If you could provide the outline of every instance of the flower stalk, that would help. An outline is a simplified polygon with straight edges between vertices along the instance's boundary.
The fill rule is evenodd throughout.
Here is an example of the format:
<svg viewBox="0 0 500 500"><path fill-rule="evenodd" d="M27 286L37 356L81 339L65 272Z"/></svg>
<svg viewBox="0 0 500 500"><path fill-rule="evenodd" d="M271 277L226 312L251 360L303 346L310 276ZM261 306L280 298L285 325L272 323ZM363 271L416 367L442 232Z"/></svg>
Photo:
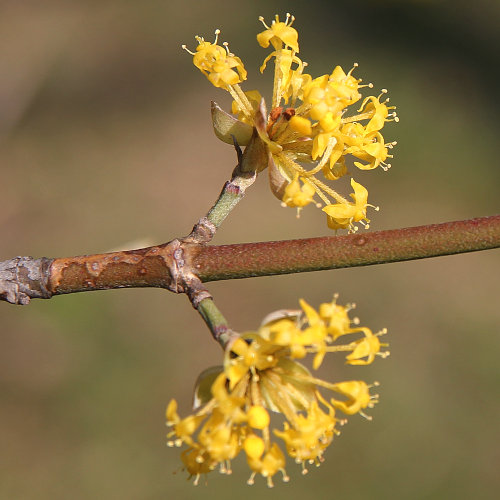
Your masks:
<svg viewBox="0 0 500 500"><path fill-rule="evenodd" d="M214 339L220 344L223 349L225 349L227 345L234 336L232 330L230 329L227 321L216 305L212 298L205 298L198 304L196 308L210 330Z"/></svg>
<svg viewBox="0 0 500 500"><path fill-rule="evenodd" d="M241 200L244 196L247 188L251 186L256 180L256 172L250 169L244 170L244 167L248 165L252 150L247 147L244 154L242 153L235 139L235 147L238 158L238 163L233 172L231 179L225 183L218 198L208 213L197 222L189 236L182 239L185 242L202 244L203 243L209 243L224 220Z"/></svg>

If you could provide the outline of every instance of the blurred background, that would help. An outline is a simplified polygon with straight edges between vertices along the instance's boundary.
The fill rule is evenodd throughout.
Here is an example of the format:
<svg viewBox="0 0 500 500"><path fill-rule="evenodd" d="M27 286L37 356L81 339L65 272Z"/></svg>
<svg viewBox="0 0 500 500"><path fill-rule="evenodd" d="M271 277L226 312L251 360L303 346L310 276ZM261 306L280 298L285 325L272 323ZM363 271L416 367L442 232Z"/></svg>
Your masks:
<svg viewBox="0 0 500 500"><path fill-rule="evenodd" d="M184 43L194 50L196 33L211 40L216 27L250 73L244 89L270 89L271 74L260 75L257 68L268 52L258 47L254 37L262 28L257 16L295 13L302 57L312 75L328 74L337 63L348 69L358 61L357 76L389 90L402 122L386 126L385 140L398 140L392 170L355 173L381 211L372 215L373 231L481 216L498 213L498 119L500 3L487 0L425 1L182 1L0 1L0 215L0 260L22 255L57 257L94 253L161 243L188 232L195 221L209 209L235 164L234 150L216 139L210 127L210 99L227 106L229 96L211 86L180 47ZM165 447L164 409L169 399L175 396L184 415L189 412L193 383L204 368L221 363L221 352L186 298L155 289L120 290L63 296L21 307L0 303L0 499L196 499L215 494L219 498L330 498L496 498L500 486L498 417L500 410L498 250L408 263L208 284L217 302L236 330L254 329L269 311L296 307L299 296L317 306L339 291L340 303L357 302L356 316L375 331L388 327L391 356L368 367L344 367L339 358L325 364L322 375L332 380L355 378L380 381L380 404L371 411L373 422L353 417L327 453L325 463L302 478L299 467L289 461L290 483L268 491L262 478L252 489L245 484L249 471L243 459L236 459L231 478L213 473L196 489L180 469L179 452ZM281 209L262 176L220 229L214 244L329 235L324 216L308 207L296 221L294 210Z"/></svg>

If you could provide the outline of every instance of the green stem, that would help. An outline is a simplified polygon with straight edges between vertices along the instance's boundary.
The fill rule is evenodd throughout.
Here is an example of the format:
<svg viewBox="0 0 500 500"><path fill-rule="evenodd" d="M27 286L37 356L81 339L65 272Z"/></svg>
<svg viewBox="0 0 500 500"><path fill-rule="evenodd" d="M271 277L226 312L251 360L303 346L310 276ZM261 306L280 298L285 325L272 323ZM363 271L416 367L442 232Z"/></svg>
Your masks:
<svg viewBox="0 0 500 500"><path fill-rule="evenodd" d="M208 221L212 223L217 228L221 225L224 220L243 197L245 193L239 187L239 186L232 181L228 181L225 185L218 199L212 208L211 208L206 217Z"/></svg>
<svg viewBox="0 0 500 500"><path fill-rule="evenodd" d="M227 321L215 304L212 298L206 298L198 304L197 309L200 314L212 333L214 339L220 344L222 348L225 348L227 344L234 334L230 329Z"/></svg>
<svg viewBox="0 0 500 500"><path fill-rule="evenodd" d="M186 242L198 244L205 244L210 242L218 228L234 208L244 196L247 188L252 185L256 178L255 171L249 172L242 172L240 162L233 173L231 180L226 182L217 200L206 216L200 219L194 227L190 235L182 240Z"/></svg>
<svg viewBox="0 0 500 500"><path fill-rule="evenodd" d="M231 180L226 182L217 200L206 216L200 219L193 229L190 235L182 240L185 243L205 244L210 242L218 228L233 209L243 197L247 188L251 186L256 180L257 172L261 170L267 166L268 156L268 152L266 146L260 139L255 129L253 134L243 154L233 135L234 144L238 158L238 163L232 174Z"/></svg>

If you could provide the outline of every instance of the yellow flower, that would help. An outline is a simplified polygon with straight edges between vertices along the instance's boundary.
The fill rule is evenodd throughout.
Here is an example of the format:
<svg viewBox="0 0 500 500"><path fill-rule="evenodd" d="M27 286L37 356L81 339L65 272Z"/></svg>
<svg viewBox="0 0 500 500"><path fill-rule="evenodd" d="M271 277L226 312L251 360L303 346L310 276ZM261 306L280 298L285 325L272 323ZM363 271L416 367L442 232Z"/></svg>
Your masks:
<svg viewBox="0 0 500 500"><path fill-rule="evenodd" d="M356 328L351 330L352 333L359 332L364 332L364 338L352 342L350 346L354 348L352 353L346 357L348 364L355 365L365 365L373 362L375 355L380 355L385 358L388 354L388 350L382 353L380 351L380 347L384 347L388 344L381 344L378 337L386 333L385 329L375 335L367 328Z"/></svg>
<svg viewBox="0 0 500 500"><path fill-rule="evenodd" d="M366 418L372 419L361 411L366 408L372 408L378 401L378 395L370 395L369 390L371 386L362 381L348 381L332 385L332 389L342 395L348 398L344 401L336 400L332 398L331 402L333 406L339 409L348 415L352 415L358 412Z"/></svg>
<svg viewBox="0 0 500 500"><path fill-rule="evenodd" d="M286 206L301 208L313 201L313 197L315 193L315 190L313 185L305 179L302 180L303 184L301 187L300 185L297 174L293 180L285 188L283 199L283 204Z"/></svg>
<svg viewBox="0 0 500 500"><path fill-rule="evenodd" d="M332 72L315 78L303 71L308 65L299 58L298 32L291 26L295 18L288 13L284 23L276 16L269 27L262 18L259 18L266 29L256 36L260 46L275 49L265 58L260 70L264 71L269 61L274 59L274 80L271 107L269 114L259 91L252 90L244 92L238 84L245 80L247 74L240 59L217 43L217 36L214 43L205 42L203 38L196 37L199 45L192 54L194 63L214 85L229 91L233 99L231 116L214 104L212 111L214 129L218 138L230 144L235 140L241 146L247 146L251 143L260 143L257 147L247 148L248 156L242 155L246 170L262 171L268 168L271 192L282 201L282 206L296 207L298 212L311 202L317 206L335 207L331 211L336 214L343 206L344 217L327 214L328 226L333 229L348 229L351 233L356 227L351 223L366 220L366 209L369 205L353 204L316 176L321 172L326 180L334 181L348 173L346 158L354 157L353 165L362 170L372 170L379 166L385 170L391 166L385 162L391 156L388 152L396 143L384 141L381 130L387 121L399 121L393 107L387 105L389 99L380 100L386 89L378 97L372 96L365 97L356 113L350 114L350 107L362 99L361 89L373 84L364 85L352 74L357 64L347 73L338 65Z"/></svg>
<svg viewBox="0 0 500 500"><path fill-rule="evenodd" d="M283 481L287 483L289 479L284 470L285 462L285 457L283 453L276 443L272 443L269 450L258 457L252 454L249 454L247 450L247 461L252 473L246 484L253 485L254 483L254 478L256 474L260 474L267 479L267 483L269 487L273 487L272 477L278 472L283 472Z"/></svg>
<svg viewBox="0 0 500 500"><path fill-rule="evenodd" d="M339 295L335 294L331 303L321 303L319 310L319 314L326 326L328 334L332 337L334 341L341 336L352 333L351 322L357 325L359 321L358 318L350 319L348 313L355 307L353 304L349 304L344 307L337 304L336 301Z"/></svg>
<svg viewBox="0 0 500 500"><path fill-rule="evenodd" d="M369 227L370 220L366 216L366 210L368 206L372 206L367 203L368 191L361 185L351 179L351 185L354 191L350 196L353 198L354 202L344 202L326 206L322 209L328 215L328 226L333 229L349 228L350 232L354 232L358 229L352 222L361 222L365 227ZM377 211L379 207L374 207Z"/></svg>
<svg viewBox="0 0 500 500"><path fill-rule="evenodd" d="M217 45L218 37L220 30L215 30L216 37L214 43L207 42L201 37L196 37L198 44L195 53L190 52L193 56L193 64L200 69L201 72L206 75L210 82L216 87L220 87L226 89L239 83L246 79L247 73L240 59L229 52L228 48ZM187 50L186 46L182 47Z"/></svg>
<svg viewBox="0 0 500 500"><path fill-rule="evenodd" d="M301 311L271 313L257 331L244 333L227 346L223 367L207 370L199 378L195 399L197 407L192 415L182 419L177 412L177 403L172 399L167 408L168 442L169 446L189 445L182 455L182 462L197 484L200 476L218 468L221 473L231 473L231 461L243 450L251 473L248 483L253 484L255 476L259 474L266 479L268 486L273 486L273 477L280 471L284 481L288 481L285 455L274 438L282 440L288 455L302 465L303 474L307 472L306 463L320 464L324 459L324 453L346 419L336 416L336 409L347 415L361 414L376 403L378 396L370 395L368 384L358 380L333 383L314 377L308 369L296 360L313 355L312 367L317 370L326 354L332 352L344 353L347 364L364 365L372 362L376 355L385 357L388 352L379 352L382 345L377 339L385 330L374 335L369 328L356 326L358 321L350 319L348 313L353 306L338 306L335 296L331 303L322 304L318 311L304 301L300 301ZM284 420L282 429L273 429L270 412L279 413ZM336 343L338 337L363 336L348 343ZM322 391L331 391L335 396L327 400Z"/></svg>
<svg viewBox="0 0 500 500"><path fill-rule="evenodd" d="M270 27L266 25L263 17L258 18L267 29L263 32L257 35L257 41L263 48L267 48L271 43L276 50L280 50L283 44L290 47L295 52L299 52L298 41L298 32L293 28L291 26L295 18L289 14L287 14L285 23L279 21L279 17L277 14Z"/></svg>
<svg viewBox="0 0 500 500"><path fill-rule="evenodd" d="M336 422L334 408L328 404L328 412L324 412L319 406L317 401L313 401L307 415L299 414L296 419L294 428L291 428L289 424L285 422L283 431L274 430L274 434L284 440L289 455L297 461L304 465L307 462L315 462L319 465L322 460L324 450L329 446L333 439L334 435L339 433L335 428ZM303 471L308 472L304 467Z"/></svg>

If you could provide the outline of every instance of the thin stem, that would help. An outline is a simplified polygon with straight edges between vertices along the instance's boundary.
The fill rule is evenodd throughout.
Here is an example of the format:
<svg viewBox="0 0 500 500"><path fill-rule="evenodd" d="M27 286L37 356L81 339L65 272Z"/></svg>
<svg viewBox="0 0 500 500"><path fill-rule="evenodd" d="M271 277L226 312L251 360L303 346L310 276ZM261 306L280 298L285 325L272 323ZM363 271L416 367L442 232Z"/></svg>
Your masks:
<svg viewBox="0 0 500 500"><path fill-rule="evenodd" d="M244 194L242 191L234 181L228 181L225 185L217 201L207 214L206 218L218 228L229 214L242 198Z"/></svg>
<svg viewBox="0 0 500 500"><path fill-rule="evenodd" d="M255 169L248 171L244 171L246 154L252 149L248 146L243 155L237 143L235 141L235 147L238 157L238 163L232 174L231 180L226 182L217 200L205 217L201 218L194 227L190 235L182 240L186 243L205 244L211 241L217 230L225 219L244 196L246 189L254 183L256 178L256 174Z"/></svg>
<svg viewBox="0 0 500 500"><path fill-rule="evenodd" d="M213 337L221 346L224 349L233 336L233 332L230 329L227 321L215 304L212 298L206 298L199 302L196 308L211 331Z"/></svg>

